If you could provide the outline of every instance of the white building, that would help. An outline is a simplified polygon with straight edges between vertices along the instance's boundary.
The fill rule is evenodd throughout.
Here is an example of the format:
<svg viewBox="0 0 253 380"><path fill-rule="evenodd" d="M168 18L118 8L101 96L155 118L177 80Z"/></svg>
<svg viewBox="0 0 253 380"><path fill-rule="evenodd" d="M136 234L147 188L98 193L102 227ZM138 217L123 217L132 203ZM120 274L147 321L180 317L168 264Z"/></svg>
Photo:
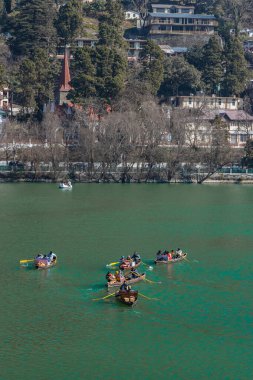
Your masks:
<svg viewBox="0 0 253 380"><path fill-rule="evenodd" d="M138 12L132 11L126 11L125 14L125 19L128 20L139 20L140 18L140 16Z"/></svg>
<svg viewBox="0 0 253 380"><path fill-rule="evenodd" d="M188 143L193 141L199 145L208 145L210 141L211 133L215 120L218 117L226 126L228 133L228 138L231 145L236 148L244 147L247 140L249 139L253 140L253 116L242 110L243 105L243 101L241 98L231 97L223 97L187 96L180 96L171 98L171 102L180 119L183 114L186 127L186 140Z"/></svg>
<svg viewBox="0 0 253 380"><path fill-rule="evenodd" d="M191 109L200 109L198 108L206 109L210 109L231 110L237 110L242 109L243 105L243 99L235 97L227 97L209 96L205 96L178 96L171 99L176 107Z"/></svg>

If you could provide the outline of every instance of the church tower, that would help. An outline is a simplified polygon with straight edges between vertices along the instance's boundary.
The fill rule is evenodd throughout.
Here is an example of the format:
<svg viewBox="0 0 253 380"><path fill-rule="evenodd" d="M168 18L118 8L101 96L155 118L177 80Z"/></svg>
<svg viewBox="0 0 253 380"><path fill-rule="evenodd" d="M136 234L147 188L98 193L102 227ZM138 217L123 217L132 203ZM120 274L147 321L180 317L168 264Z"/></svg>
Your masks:
<svg viewBox="0 0 253 380"><path fill-rule="evenodd" d="M71 79L70 75L69 64L68 50L69 49L65 48L64 57L61 74L60 78L59 89L59 105L61 105L64 103L69 103L69 101L67 98L68 93L72 88L69 83L70 83Z"/></svg>

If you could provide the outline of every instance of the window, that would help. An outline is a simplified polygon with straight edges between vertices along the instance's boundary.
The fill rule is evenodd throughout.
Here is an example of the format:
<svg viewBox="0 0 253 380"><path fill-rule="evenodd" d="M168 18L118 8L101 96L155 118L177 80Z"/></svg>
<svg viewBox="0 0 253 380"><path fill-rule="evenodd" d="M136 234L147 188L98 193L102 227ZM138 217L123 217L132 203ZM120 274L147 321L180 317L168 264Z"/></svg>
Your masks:
<svg viewBox="0 0 253 380"><path fill-rule="evenodd" d="M188 103L190 106L192 103L192 98L189 98Z"/></svg>
<svg viewBox="0 0 253 380"><path fill-rule="evenodd" d="M221 99L218 99L218 104L221 105L222 104Z"/></svg>
<svg viewBox="0 0 253 380"><path fill-rule="evenodd" d="M246 142L247 140L247 136L248 138L247 134L240 134L240 142Z"/></svg>
<svg viewBox="0 0 253 380"><path fill-rule="evenodd" d="M232 105L235 106L235 99L232 99Z"/></svg>
<svg viewBox="0 0 253 380"><path fill-rule="evenodd" d="M231 135L230 136L230 140L231 144L236 145L237 143L237 135L235 134Z"/></svg>

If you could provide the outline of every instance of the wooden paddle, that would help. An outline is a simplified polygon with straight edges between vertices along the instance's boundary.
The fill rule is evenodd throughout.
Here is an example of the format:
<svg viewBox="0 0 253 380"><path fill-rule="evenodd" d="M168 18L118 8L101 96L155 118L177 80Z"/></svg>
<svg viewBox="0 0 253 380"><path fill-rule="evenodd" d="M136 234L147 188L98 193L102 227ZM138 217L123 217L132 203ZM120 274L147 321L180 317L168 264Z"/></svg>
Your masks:
<svg viewBox="0 0 253 380"><path fill-rule="evenodd" d="M21 264L34 261L34 259L23 259L25 260L20 260L20 264Z"/></svg>
<svg viewBox="0 0 253 380"><path fill-rule="evenodd" d="M144 281L146 281L150 283L155 283L160 284L163 282L159 281L158 282L152 281L150 280L145 278Z"/></svg>
<svg viewBox="0 0 253 380"><path fill-rule="evenodd" d="M147 299L152 300L160 300L156 298L151 298L146 296L139 292L138 293L139 295Z"/></svg>
<svg viewBox="0 0 253 380"><path fill-rule="evenodd" d="M116 292L111 294L110 294L104 297L93 299L91 300L95 301L105 299L110 297L116 294Z"/></svg>
<svg viewBox="0 0 253 380"><path fill-rule="evenodd" d="M149 270L153 270L153 267L148 265L149 264L147 264L143 262L142 263L142 264L147 266Z"/></svg>
<svg viewBox="0 0 253 380"><path fill-rule="evenodd" d="M110 263L106 265L107 267L117 265L115 264L119 264L119 262L114 262Z"/></svg>

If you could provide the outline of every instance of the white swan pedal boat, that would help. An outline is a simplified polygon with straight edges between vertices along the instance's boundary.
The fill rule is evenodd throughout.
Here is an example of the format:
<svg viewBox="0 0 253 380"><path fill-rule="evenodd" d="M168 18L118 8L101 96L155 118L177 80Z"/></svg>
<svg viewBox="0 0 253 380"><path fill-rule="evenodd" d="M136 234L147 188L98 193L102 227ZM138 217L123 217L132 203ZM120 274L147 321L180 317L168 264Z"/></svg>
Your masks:
<svg viewBox="0 0 253 380"><path fill-rule="evenodd" d="M71 181L67 181L69 182L62 182L59 184L59 188L61 189L65 189L68 190L72 189L72 186Z"/></svg>

